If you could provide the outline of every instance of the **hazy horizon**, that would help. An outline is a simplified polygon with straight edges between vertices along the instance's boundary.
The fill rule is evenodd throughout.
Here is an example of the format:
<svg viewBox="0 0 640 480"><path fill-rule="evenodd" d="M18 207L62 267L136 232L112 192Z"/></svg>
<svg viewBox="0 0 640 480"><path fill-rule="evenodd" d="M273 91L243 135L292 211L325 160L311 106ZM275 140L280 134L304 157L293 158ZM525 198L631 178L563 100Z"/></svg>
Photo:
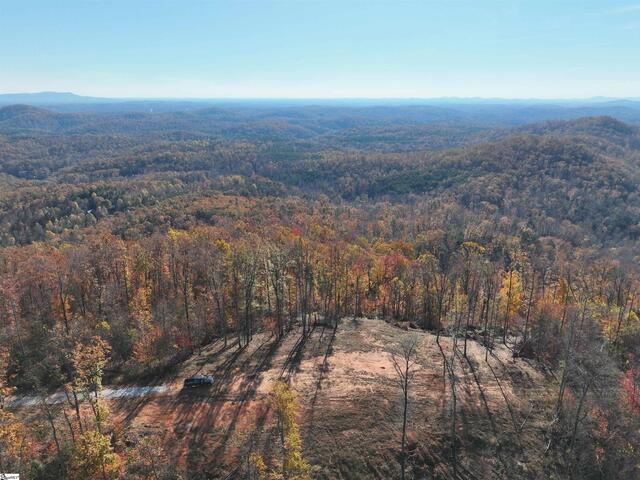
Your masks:
<svg viewBox="0 0 640 480"><path fill-rule="evenodd" d="M134 96L107 96L90 94L81 94L71 91L56 91L52 90L30 91L0 91L0 97L23 96L67 96L71 98L119 101L245 101L336 101L395 101L402 102L459 101L473 101L528 102L560 102L565 101L569 102L610 101L638 101L640 97L632 96L614 97L599 95L580 97L544 97L534 96L510 97L460 96L416 97L389 97L383 96L359 97L355 96L333 97L296 97L276 96L272 97L230 96L224 97L170 96L172 95L154 97Z"/></svg>

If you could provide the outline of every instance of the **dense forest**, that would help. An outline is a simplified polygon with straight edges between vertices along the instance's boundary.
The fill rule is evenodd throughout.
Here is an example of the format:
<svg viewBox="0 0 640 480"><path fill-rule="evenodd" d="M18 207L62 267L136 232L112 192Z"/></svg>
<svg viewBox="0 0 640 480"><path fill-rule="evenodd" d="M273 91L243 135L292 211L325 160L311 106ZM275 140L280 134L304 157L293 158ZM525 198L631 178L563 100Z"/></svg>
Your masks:
<svg viewBox="0 0 640 480"><path fill-rule="evenodd" d="M373 318L431 334L440 348L449 429L441 432L443 466L405 456L404 429L399 463L418 478L470 478L461 467L474 446L456 437L462 410L456 403L458 375L471 342L489 358L500 347L544 373L553 393L539 409L546 422L534 432L544 438L545 451L528 451L526 446L504 460L505 442L495 431L496 478L640 478L640 242L640 126L607 116L573 118L576 114L553 108L560 120L527 124L516 107L500 114L475 109L452 115L445 107L361 107L219 107L183 112L69 113L17 105L0 109L0 402L17 396L65 390L67 400L60 406L41 401L36 412L25 416L7 407L0 410L0 471L20 471L28 478L179 478L168 467L160 472L149 459L166 457L149 444L117 441L114 417L98 395L104 384L134 382L163 374L215 341L227 349L247 349L256 335L268 332L278 342L294 332L303 344L314 328L340 330L345 319ZM272 394L285 448L278 477L265 473L281 460L255 454L229 478L340 478L310 466L301 456L314 445L301 446L290 389L284 382ZM538 462L534 472L522 470L526 462ZM525 418L517 433L532 428Z"/></svg>

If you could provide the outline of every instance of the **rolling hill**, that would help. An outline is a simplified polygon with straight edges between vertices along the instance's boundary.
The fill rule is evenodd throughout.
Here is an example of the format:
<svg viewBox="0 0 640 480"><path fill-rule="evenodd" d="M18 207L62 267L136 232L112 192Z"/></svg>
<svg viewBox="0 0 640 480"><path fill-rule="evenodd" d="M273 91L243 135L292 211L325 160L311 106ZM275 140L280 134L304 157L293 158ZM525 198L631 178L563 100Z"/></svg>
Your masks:
<svg viewBox="0 0 640 480"><path fill-rule="evenodd" d="M404 463L409 478L468 479L602 479L637 476L639 427L640 289L640 129L611 116L565 119L586 106L510 105L497 107L481 103L473 106L216 106L179 112L101 111L64 112L25 105L0 107L0 401L0 447L5 431L22 440L23 449L4 448L2 461L37 480L65 479L91 451L126 478L260 479L282 472L291 451L304 479L395 478ZM406 424L395 358L409 339L415 340ZM199 392L180 389L185 376L211 374L213 385ZM534 110L554 112L562 119L524 124L520 121Z"/></svg>

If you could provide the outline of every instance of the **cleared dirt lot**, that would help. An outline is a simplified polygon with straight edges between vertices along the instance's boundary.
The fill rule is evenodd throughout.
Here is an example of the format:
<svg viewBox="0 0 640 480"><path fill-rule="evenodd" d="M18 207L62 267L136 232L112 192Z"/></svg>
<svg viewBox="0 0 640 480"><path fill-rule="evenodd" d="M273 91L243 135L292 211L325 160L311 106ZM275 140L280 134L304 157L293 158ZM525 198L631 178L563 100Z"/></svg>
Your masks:
<svg viewBox="0 0 640 480"><path fill-rule="evenodd" d="M450 377L444 381L443 357L435 336L424 332L408 332L380 320L344 319L336 332L317 326L305 342L301 343L299 332L292 332L279 343L267 334L256 335L248 347L240 351L233 343L226 350L217 342L207 347L184 363L175 375L160 382L167 390L162 394L138 397L116 398L110 400L116 423L123 435L133 432L161 439L169 456L189 478L242 478L241 471L249 451L261 451L267 458L279 452L267 397L276 379L288 379L297 392L300 405L300 420L306 455L315 466L317 478L397 478L401 419L400 392L388 350L408 335L419 335L418 371L411 390L409 438L411 472L418 478L450 478L452 457L451 424L452 419ZM459 478L494 478L533 477L540 459L525 457L523 451L543 451L549 379L524 360L514 360L505 348L497 347L486 363L484 347L474 341L468 341L468 358L453 353L451 338L443 337L439 343L450 364L454 365L457 399L456 440L455 446ZM205 389L181 390L182 379L197 372L215 377L214 386Z"/></svg>

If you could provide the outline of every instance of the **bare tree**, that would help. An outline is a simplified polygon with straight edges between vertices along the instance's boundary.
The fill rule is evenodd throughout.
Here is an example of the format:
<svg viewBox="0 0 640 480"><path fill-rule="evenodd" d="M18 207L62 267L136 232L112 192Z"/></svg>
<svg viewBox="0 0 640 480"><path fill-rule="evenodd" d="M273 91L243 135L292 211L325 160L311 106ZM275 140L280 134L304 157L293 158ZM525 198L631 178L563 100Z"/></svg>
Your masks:
<svg viewBox="0 0 640 480"><path fill-rule="evenodd" d="M390 354L397 376L397 380L403 395L403 415L401 445L401 478L405 480L406 456L406 432L409 401L409 388L417 370L416 356L420 339L418 335L414 334L404 339Z"/></svg>

